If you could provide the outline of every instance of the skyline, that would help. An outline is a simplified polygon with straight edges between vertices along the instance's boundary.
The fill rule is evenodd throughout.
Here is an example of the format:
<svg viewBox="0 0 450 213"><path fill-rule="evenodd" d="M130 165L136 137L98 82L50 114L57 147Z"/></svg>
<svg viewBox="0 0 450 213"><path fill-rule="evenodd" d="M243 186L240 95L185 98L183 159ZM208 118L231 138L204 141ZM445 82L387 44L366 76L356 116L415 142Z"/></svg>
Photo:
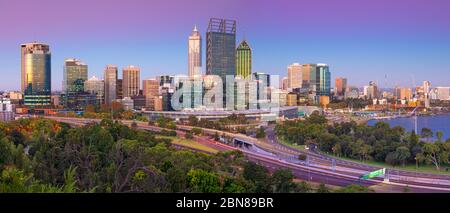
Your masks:
<svg viewBox="0 0 450 213"><path fill-rule="evenodd" d="M46 0L38 2L22 0L23 1L0 0L0 28L3 32L0 37L0 72L3 76L0 81L0 90L20 90L20 44L35 41L49 43L52 55L52 91L61 90L64 60L68 58L78 58L89 66L89 78L94 75L103 79L103 72L107 64L116 64L120 70L129 65L140 66L143 79L165 74L188 74L188 37L196 24L202 37L206 36L207 23L211 17L233 19L237 21L236 46L244 39L248 40L252 48L253 72L263 72L287 77L287 66L295 62L304 63L327 63L331 69L333 86L335 77L347 77L349 85L361 87L371 81L377 82L380 87L385 87L384 76L388 76L387 87L402 86L412 87L415 79L415 85L419 85L424 80L430 80L433 86L450 86L450 79L440 78L450 71L450 15L444 12L450 10L450 2L443 0L428 1L420 0L409 1L401 0L391 2L384 0L375 2L350 0L338 3L331 1L295 1L291 0L273 1L214 1L198 0L194 3L172 0L172 4L160 0L148 1L137 0L127 1L127 5L120 1L98 1L94 3L84 0L70 6L72 11L83 10L82 15L67 13L65 1ZM206 71L205 56L205 41L202 42L202 74ZM323 15L307 8L319 8ZM258 18L252 16L257 11ZM167 6L176 4L176 7Z"/></svg>

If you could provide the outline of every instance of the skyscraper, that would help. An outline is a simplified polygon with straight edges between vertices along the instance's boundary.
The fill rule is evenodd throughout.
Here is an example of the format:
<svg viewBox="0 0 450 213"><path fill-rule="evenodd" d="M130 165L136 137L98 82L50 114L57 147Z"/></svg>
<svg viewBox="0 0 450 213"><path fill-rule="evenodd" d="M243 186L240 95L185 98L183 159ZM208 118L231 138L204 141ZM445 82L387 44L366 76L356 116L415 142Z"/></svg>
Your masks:
<svg viewBox="0 0 450 213"><path fill-rule="evenodd" d="M252 71L252 51L247 41L243 40L238 46L236 50L236 75L238 75L244 78L248 78L251 75Z"/></svg>
<svg viewBox="0 0 450 213"><path fill-rule="evenodd" d="M311 73L316 71L316 64L303 64L302 67L302 78L303 84L309 84L311 80Z"/></svg>
<svg viewBox="0 0 450 213"><path fill-rule="evenodd" d="M302 65L301 65L298 63L294 63L288 66L288 88L293 89L302 87Z"/></svg>
<svg viewBox="0 0 450 213"><path fill-rule="evenodd" d="M66 59L65 62L64 66L64 70L63 85L62 84L63 92L67 95L77 93L84 92L84 84L87 79L88 73L88 66L79 60L75 59Z"/></svg>
<svg viewBox="0 0 450 213"><path fill-rule="evenodd" d="M426 108L430 107L430 89L431 85L430 81L424 81L423 83L424 99L424 104Z"/></svg>
<svg viewBox="0 0 450 213"><path fill-rule="evenodd" d="M138 95L139 95L140 85L140 68L130 65L130 66L123 68L123 83L122 81L123 90L122 88L123 93L123 97L132 97Z"/></svg>
<svg viewBox="0 0 450 213"><path fill-rule="evenodd" d="M261 104L265 102L266 103L268 103L270 99L270 95L269 88L271 86L270 79L270 75L265 73L257 72L255 73L253 73L253 80L257 81L256 82L257 88L257 96L258 108L261 108Z"/></svg>
<svg viewBox="0 0 450 213"><path fill-rule="evenodd" d="M288 89L288 78L287 77L283 77L281 81L281 88L284 92L285 91Z"/></svg>
<svg viewBox="0 0 450 213"><path fill-rule="evenodd" d="M347 86L347 79L345 78L339 77L335 79L335 85L336 89L335 91L335 95L339 97L344 97L345 95L346 90Z"/></svg>
<svg viewBox="0 0 450 213"><path fill-rule="evenodd" d="M22 91L24 94L24 104L29 106L46 105L51 105L51 55L49 45L41 43L27 43L25 44L21 44L21 74L22 72L21 87Z"/></svg>
<svg viewBox="0 0 450 213"><path fill-rule="evenodd" d="M209 75L217 75L221 77L224 82L227 75L235 75L236 71L236 21L232 20L221 19L211 18L208 26L208 30L206 34L206 73Z"/></svg>
<svg viewBox="0 0 450 213"><path fill-rule="evenodd" d="M157 79L146 79L148 80L143 80L143 95L145 96L146 100L146 107L150 110L155 110L155 102L159 95L159 83Z"/></svg>
<svg viewBox="0 0 450 213"><path fill-rule="evenodd" d="M188 46L188 76L191 78L195 76L196 75L201 75L200 69L202 65L202 39L200 34L197 28L197 26L195 26L190 36L189 35Z"/></svg>
<svg viewBox="0 0 450 213"><path fill-rule="evenodd" d="M378 98L378 88L375 82L371 81L370 80L369 85L364 86L364 95L367 99L371 99Z"/></svg>
<svg viewBox="0 0 450 213"><path fill-rule="evenodd" d="M117 90L118 71L117 66L113 65L107 65L104 71L104 82L105 90L104 88L105 96L105 104L106 104L110 105L113 101L117 99L117 93L116 88Z"/></svg>
<svg viewBox="0 0 450 213"><path fill-rule="evenodd" d="M93 76L93 77L84 82L84 88L85 92L87 92L93 95L96 95L97 103L98 104L102 104L104 101L104 92L105 86L104 81L97 78L98 77Z"/></svg>
<svg viewBox="0 0 450 213"><path fill-rule="evenodd" d="M331 75L329 70L329 66L326 64L317 64L315 84L316 84L316 95L319 96L330 96L331 90Z"/></svg>
<svg viewBox="0 0 450 213"><path fill-rule="evenodd" d="M124 98L123 93L123 79L117 79L116 86L116 99L122 99Z"/></svg>

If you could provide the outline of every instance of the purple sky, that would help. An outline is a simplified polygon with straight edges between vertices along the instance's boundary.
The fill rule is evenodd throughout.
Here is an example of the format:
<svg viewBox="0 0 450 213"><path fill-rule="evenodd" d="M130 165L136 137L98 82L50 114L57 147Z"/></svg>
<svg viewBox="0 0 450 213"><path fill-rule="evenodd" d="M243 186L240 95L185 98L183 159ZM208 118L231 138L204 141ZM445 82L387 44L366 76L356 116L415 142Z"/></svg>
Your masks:
<svg viewBox="0 0 450 213"><path fill-rule="evenodd" d="M285 76L287 65L294 62L305 63L329 63L333 79L338 76L348 77L350 85L361 86L372 80L377 81L381 87L398 85L411 86L425 80L431 80L433 86L450 86L450 0L249 0L66 0L0 0L0 89L20 89L20 53L19 44L36 40L50 44L52 55L52 90L60 89L61 85L64 59L71 57L79 58L89 65L89 75L102 76L102 71L106 64L115 64L121 67L131 64L140 66L142 70L142 79L162 74L187 74L187 37L196 23L204 37L209 17L237 19L237 37L239 42L245 35L253 50L254 71L258 71ZM388 75L387 84L383 78Z"/></svg>

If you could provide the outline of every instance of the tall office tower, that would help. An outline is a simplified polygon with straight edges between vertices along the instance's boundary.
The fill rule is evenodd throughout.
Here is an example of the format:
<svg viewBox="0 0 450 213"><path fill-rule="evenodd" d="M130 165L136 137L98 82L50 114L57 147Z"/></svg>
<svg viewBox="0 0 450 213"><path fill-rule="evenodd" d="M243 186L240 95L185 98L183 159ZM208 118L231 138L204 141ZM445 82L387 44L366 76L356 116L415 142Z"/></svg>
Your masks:
<svg viewBox="0 0 450 213"><path fill-rule="evenodd" d="M200 69L202 65L202 39L200 34L197 28L197 26L195 26L190 36L189 35L188 46L188 75L191 79L192 78L196 75L201 75L201 73Z"/></svg>
<svg viewBox="0 0 450 213"><path fill-rule="evenodd" d="M364 96L368 99L373 99L378 97L378 88L375 82L371 81L370 80L369 85L364 86L364 92L363 90Z"/></svg>
<svg viewBox="0 0 450 213"><path fill-rule="evenodd" d="M411 88L402 88L396 87L395 90L395 96L397 100L401 100L410 101L412 97L412 92Z"/></svg>
<svg viewBox="0 0 450 213"><path fill-rule="evenodd" d="M24 105L32 106L43 105L51 105L51 55L49 45L41 43L27 43L25 44L21 44L21 74L22 72L21 87L22 91L24 94Z"/></svg>
<svg viewBox="0 0 450 213"><path fill-rule="evenodd" d="M257 97L258 107L260 110L262 102L263 103L268 103L270 100L270 95L269 88L271 84L270 81L270 75L265 73L257 72L255 73L253 73L253 80L257 81L256 82L257 88Z"/></svg>
<svg viewBox="0 0 450 213"><path fill-rule="evenodd" d="M84 92L84 84L87 79L88 73L88 66L79 60L75 59L66 59L65 62L64 67L63 86L62 84L63 91L66 95L75 94L81 93Z"/></svg>
<svg viewBox="0 0 450 213"><path fill-rule="evenodd" d="M243 77L244 79L249 78L252 72L252 51L247 41L243 40L238 46L236 50L236 75L239 76Z"/></svg>
<svg viewBox="0 0 450 213"><path fill-rule="evenodd" d="M211 18L209 22L208 29L206 35L206 75L217 75L221 77L224 82L227 75L235 75L236 71L236 21L232 20L221 19Z"/></svg>
<svg viewBox="0 0 450 213"><path fill-rule="evenodd" d="M281 81L281 88L284 92L285 91L288 89L288 77L283 77Z"/></svg>
<svg viewBox="0 0 450 213"><path fill-rule="evenodd" d="M122 99L124 98L123 93L123 79L117 79L116 88L116 99Z"/></svg>
<svg viewBox="0 0 450 213"><path fill-rule="evenodd" d="M146 79L148 80L143 80L143 95L144 95L146 99L146 103L145 106L151 110L155 110L155 103L156 99L159 95L159 81L156 79Z"/></svg>
<svg viewBox="0 0 450 213"><path fill-rule="evenodd" d="M103 104L104 102L104 92L105 86L104 81L99 79L95 76L94 76L84 82L84 91L89 93L92 95L96 95L97 103L98 104Z"/></svg>
<svg viewBox="0 0 450 213"><path fill-rule="evenodd" d="M316 71L316 64L303 64L302 67L302 76L303 84L309 84L311 80L311 74Z"/></svg>
<svg viewBox="0 0 450 213"><path fill-rule="evenodd" d="M424 81L423 83L424 99L424 104L426 108L429 108L430 106L430 91L431 85L430 81Z"/></svg>
<svg viewBox="0 0 450 213"><path fill-rule="evenodd" d="M335 79L335 87L336 87L335 91L335 95L339 97L345 97L345 94L347 86L347 79L345 78L339 77Z"/></svg>
<svg viewBox="0 0 450 213"><path fill-rule="evenodd" d="M324 64L317 64L316 67L315 78L314 82L316 90L316 96L330 96L331 90L331 79L330 81L331 76L328 65Z"/></svg>
<svg viewBox="0 0 450 213"><path fill-rule="evenodd" d="M130 65L130 66L123 68L123 80L122 84L123 88L123 97L132 97L138 95L139 95L140 85L140 68Z"/></svg>
<svg viewBox="0 0 450 213"><path fill-rule="evenodd" d="M104 71L104 85L105 87L104 91L105 95L105 104L106 104L110 105L113 101L117 99L117 92L118 74L118 70L117 66L113 65L107 65Z"/></svg>
<svg viewBox="0 0 450 213"><path fill-rule="evenodd" d="M294 63L288 66L288 88L291 89L302 88L302 65L301 65L298 63Z"/></svg>

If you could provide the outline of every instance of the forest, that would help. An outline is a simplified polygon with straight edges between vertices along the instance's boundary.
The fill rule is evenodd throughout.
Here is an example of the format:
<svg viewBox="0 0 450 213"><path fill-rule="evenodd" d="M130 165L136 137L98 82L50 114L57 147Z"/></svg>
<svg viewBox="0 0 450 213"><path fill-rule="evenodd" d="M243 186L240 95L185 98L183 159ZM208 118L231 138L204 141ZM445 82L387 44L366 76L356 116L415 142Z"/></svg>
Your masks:
<svg viewBox="0 0 450 213"><path fill-rule="evenodd" d="M272 171L254 163L246 161L242 153L238 151L220 152L214 155L209 155L188 150L172 148L170 139L159 138L157 134L126 126L111 120L104 120L100 123L94 123L81 127L72 127L67 124L45 119L22 119L7 123L0 123L0 192L59 193L97 192L101 193L134 192L187 192L218 193L313 192L330 192L331 190L322 184L315 190L308 183L295 181L291 171L284 169ZM341 189L341 192L368 192L367 188L354 186Z"/></svg>

